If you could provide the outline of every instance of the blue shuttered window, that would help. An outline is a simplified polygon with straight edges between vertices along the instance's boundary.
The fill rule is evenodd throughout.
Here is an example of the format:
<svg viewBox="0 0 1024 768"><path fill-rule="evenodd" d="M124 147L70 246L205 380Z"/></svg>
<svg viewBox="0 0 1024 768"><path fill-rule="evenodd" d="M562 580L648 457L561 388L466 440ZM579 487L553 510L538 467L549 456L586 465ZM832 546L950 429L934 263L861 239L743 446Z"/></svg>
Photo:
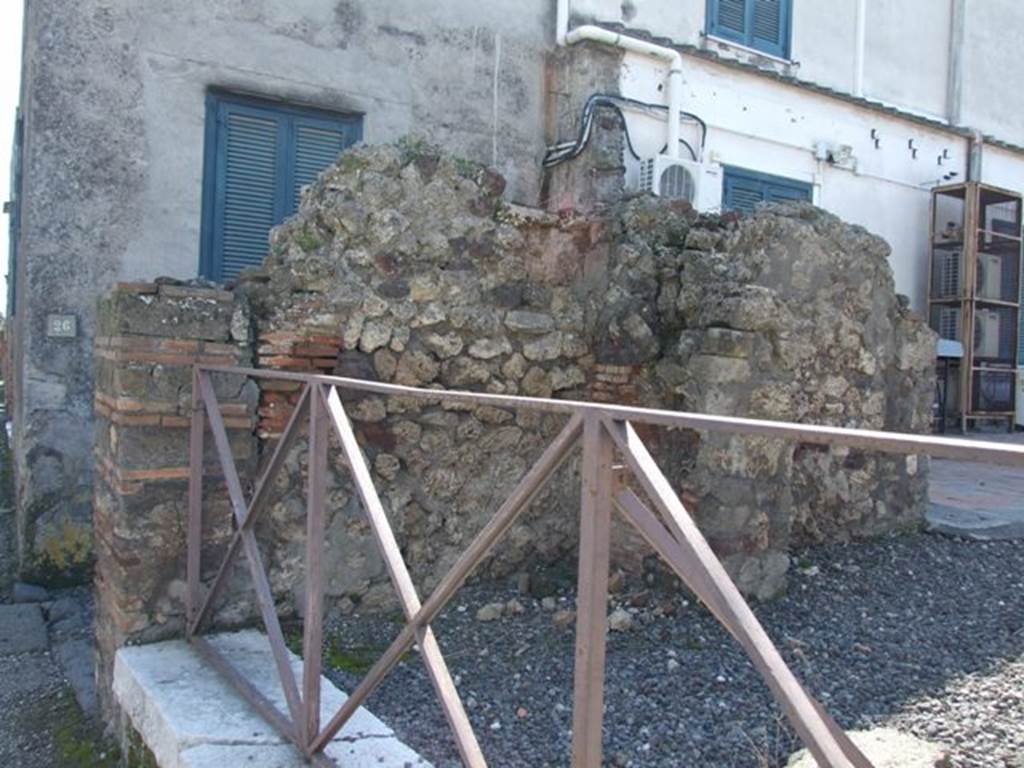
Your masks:
<svg viewBox="0 0 1024 768"><path fill-rule="evenodd" d="M723 183L723 198L722 207L724 211L738 211L751 214L759 203L790 201L812 201L812 186L807 183L739 168L726 166L724 170Z"/></svg>
<svg viewBox="0 0 1024 768"><path fill-rule="evenodd" d="M323 169L335 162L341 152L362 138L361 117L338 115L218 94L208 96L202 239L200 272L205 277L219 281L231 280L247 267L260 265L267 251L269 230L297 210L302 187L312 183Z"/></svg>
<svg viewBox="0 0 1024 768"><path fill-rule="evenodd" d="M736 42L772 55L788 59L790 51L790 34L792 10L792 0L707 0L707 34Z"/></svg>

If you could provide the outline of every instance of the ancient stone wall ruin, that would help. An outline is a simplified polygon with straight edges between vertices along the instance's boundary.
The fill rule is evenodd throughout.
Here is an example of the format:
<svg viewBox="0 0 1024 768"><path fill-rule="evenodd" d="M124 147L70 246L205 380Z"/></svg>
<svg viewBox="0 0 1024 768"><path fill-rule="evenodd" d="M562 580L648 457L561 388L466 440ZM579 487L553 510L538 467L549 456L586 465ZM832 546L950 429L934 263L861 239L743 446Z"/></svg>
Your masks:
<svg viewBox="0 0 1024 768"><path fill-rule="evenodd" d="M96 503L100 584L111 596L99 610L116 617L117 641L180 629L186 502L184 474L191 361L210 357L293 371L326 372L425 387L625 402L710 413L917 432L928 425L933 336L895 295L884 241L808 205L767 209L749 218L698 216L688 205L640 197L587 217L556 216L509 206L502 201L503 180L485 169L410 143L352 150L306 192L299 213L276 231L263 269L246 274L232 293L185 286L122 287L106 299L97 400L101 476ZM645 433L665 471L695 508L700 525L744 591L765 598L782 588L791 548L914 526L923 513L927 468L916 459L677 430ZM450 407L345 393L345 400L411 571L425 591L436 583L559 427L563 419L488 407ZM336 465L329 480L326 574L330 602L342 610L388 605L391 588L343 466ZM578 486L571 461L487 564L492 575L559 558L575 545ZM280 607L287 612L302 588L304 447L301 439L289 457L260 533ZM294 405L298 388L284 381L256 386L227 378L221 384L238 451L251 471L267 453ZM211 549L204 566L212 570L229 512L216 505L210 509ZM625 535L616 543L619 561L638 568L649 551ZM210 464L207 495L224 493Z"/></svg>

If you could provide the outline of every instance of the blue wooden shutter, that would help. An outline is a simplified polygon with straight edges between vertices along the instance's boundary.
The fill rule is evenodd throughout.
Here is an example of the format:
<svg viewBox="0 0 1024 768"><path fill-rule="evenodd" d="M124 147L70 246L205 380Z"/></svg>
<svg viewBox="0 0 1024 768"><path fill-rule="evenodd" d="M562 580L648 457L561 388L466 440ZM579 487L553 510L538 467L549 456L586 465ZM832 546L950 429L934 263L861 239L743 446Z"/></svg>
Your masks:
<svg viewBox="0 0 1024 768"><path fill-rule="evenodd" d="M707 0L707 32L712 35L734 41L769 54L785 58L789 57L789 45L792 7L792 0Z"/></svg>
<svg viewBox="0 0 1024 768"><path fill-rule="evenodd" d="M751 19L751 38L750 45L756 49L782 57L787 57L788 27L788 13L790 0L752 0Z"/></svg>
<svg viewBox="0 0 1024 768"><path fill-rule="evenodd" d="M281 121L270 115L261 115L230 108L225 109L220 126L220 165L217 184L219 209L215 218L214 249L218 256L217 277L222 280L234 279L244 268L261 264L267 252L269 231L280 220L281 208L278 191L279 159L278 149L282 130Z"/></svg>
<svg viewBox="0 0 1024 768"><path fill-rule="evenodd" d="M708 32L714 35L744 43L748 41L747 0L709 0L708 7Z"/></svg>
<svg viewBox="0 0 1024 768"><path fill-rule="evenodd" d="M732 211L740 211L744 213L753 213L757 204L764 202L764 191L762 183L745 177L726 175L724 182L723 210Z"/></svg>
<svg viewBox="0 0 1024 768"><path fill-rule="evenodd" d="M741 168L726 166L724 170L723 189L723 210L752 213L758 204L763 202L812 201L812 188L810 184L787 178L765 174Z"/></svg>
<svg viewBox="0 0 1024 768"><path fill-rule="evenodd" d="M764 202L806 201L810 201L811 197L810 188L796 182L792 185L766 182L764 186Z"/></svg>
<svg viewBox="0 0 1024 768"><path fill-rule="evenodd" d="M297 211L302 188L314 182L322 171L334 163L341 152L355 141L344 127L333 126L322 121L298 118L294 123L294 163L289 198L290 208L289 213Z"/></svg>

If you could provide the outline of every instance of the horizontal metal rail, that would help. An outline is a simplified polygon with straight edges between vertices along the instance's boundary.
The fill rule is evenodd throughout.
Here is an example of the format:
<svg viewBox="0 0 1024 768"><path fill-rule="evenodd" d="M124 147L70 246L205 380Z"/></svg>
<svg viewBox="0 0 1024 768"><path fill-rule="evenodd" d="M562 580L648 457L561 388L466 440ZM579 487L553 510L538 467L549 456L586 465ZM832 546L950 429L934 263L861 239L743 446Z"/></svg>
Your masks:
<svg viewBox="0 0 1024 768"><path fill-rule="evenodd" d="M216 669L279 731L315 762L325 762L322 752L409 649L416 642L465 766L481 768L487 765L430 625L466 580L511 527L578 444L582 445L580 530L572 762L573 768L598 768L602 763L602 732L611 510L619 511L743 647L800 737L820 765L836 768L871 768L871 763L797 680L718 560L634 428L633 423L743 435L756 435L800 442L898 454L922 454L1024 467L1024 447L992 442L705 415L637 407L410 387L342 377L197 365L194 376L188 539L188 636ZM569 420L424 602L420 601L338 390L368 392L386 396L566 414ZM320 685L324 575L323 548L328 431L334 432L405 616L406 625L327 724L320 723ZM292 672L255 535L256 518L267 506L274 479L307 418L309 426L303 674L300 686ZM250 499L245 500L212 383L213 373L301 382L300 398ZM287 706L287 714L263 695L199 634L210 622L229 568L240 552L244 553ZM213 580L204 586L201 577L204 433L209 426L231 503L235 533ZM623 467L642 491L643 498L625 485Z"/></svg>

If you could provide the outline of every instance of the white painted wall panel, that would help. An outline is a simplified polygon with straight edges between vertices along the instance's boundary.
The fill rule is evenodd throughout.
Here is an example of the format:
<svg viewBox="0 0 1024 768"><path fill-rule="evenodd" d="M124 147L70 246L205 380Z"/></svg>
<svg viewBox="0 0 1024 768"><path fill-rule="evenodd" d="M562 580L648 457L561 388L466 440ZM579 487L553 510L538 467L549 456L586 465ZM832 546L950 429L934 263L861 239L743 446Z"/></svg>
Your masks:
<svg viewBox="0 0 1024 768"><path fill-rule="evenodd" d="M698 45L705 26L706 0L571 0L571 13L593 21L625 24L632 28L644 30L656 35L670 38L679 43Z"/></svg>
<svg viewBox="0 0 1024 768"><path fill-rule="evenodd" d="M856 0L831 0L827 2L800 2L796 0L792 27L792 57L799 65L794 74L801 79L830 87L841 92L852 93L854 89Z"/></svg>
<svg viewBox="0 0 1024 768"><path fill-rule="evenodd" d="M954 181L964 178L968 144L960 137L802 89L692 57L684 57L684 108L702 116L710 126L705 158L709 161L738 166L815 184L815 203L884 237L893 248L892 263L897 290L908 295L916 309L923 310L927 296L926 281L929 189L945 175L955 171ZM665 70L644 57L630 54L625 58L621 83L624 95L653 102L664 98L658 88L664 80ZM632 136L640 154L656 154L664 144L665 121L637 113L628 117ZM815 159L815 144L850 145L853 160L848 168L838 168ZM686 128L684 138L696 142L698 134L695 128ZM991 165L1000 164L993 154ZM635 181L635 170L628 177Z"/></svg>
<svg viewBox="0 0 1024 768"><path fill-rule="evenodd" d="M982 0L968 3L963 100L963 122L1010 143L1024 146L1024 59L1021 48L1021 36L1024 29L1024 4L1017 0Z"/></svg>
<svg viewBox="0 0 1024 768"><path fill-rule="evenodd" d="M951 7L949 0L905 0L899 3L888 0L868 0L866 11L865 96L915 112L942 118L948 113L946 99L949 67Z"/></svg>

